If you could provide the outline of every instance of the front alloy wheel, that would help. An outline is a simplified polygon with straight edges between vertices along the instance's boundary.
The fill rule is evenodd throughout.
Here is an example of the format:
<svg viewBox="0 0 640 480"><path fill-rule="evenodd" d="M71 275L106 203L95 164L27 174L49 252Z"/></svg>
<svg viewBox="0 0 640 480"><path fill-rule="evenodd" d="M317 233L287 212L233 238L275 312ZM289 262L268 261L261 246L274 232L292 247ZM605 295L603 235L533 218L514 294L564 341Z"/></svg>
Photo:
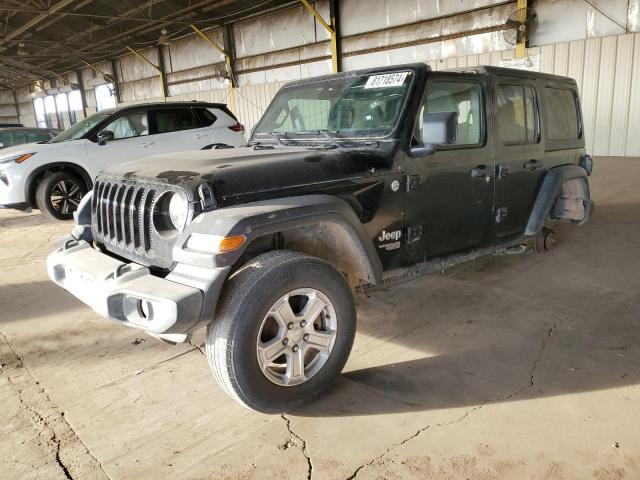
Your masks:
<svg viewBox="0 0 640 480"><path fill-rule="evenodd" d="M44 177L37 187L36 194L36 203L38 207L43 213L52 218L60 220L67 220L72 218L81 200L87 191L85 184L81 179L72 174L65 171L53 172Z"/></svg>
<svg viewBox="0 0 640 480"><path fill-rule="evenodd" d="M256 257L231 275L226 283L213 320L207 330L207 356L214 375L226 393L250 409L267 413L279 413L289 411L311 401L330 386L344 367L352 346L356 328L356 314L352 291L342 275L324 260L296 252L284 251L272 251Z"/></svg>
<svg viewBox="0 0 640 480"><path fill-rule="evenodd" d="M338 322L333 304L322 292L309 288L301 288L285 294L272 306L262 322L257 339L257 357L261 370L268 379L278 385L289 386L301 384L311 378L324 366L334 347Z"/></svg>

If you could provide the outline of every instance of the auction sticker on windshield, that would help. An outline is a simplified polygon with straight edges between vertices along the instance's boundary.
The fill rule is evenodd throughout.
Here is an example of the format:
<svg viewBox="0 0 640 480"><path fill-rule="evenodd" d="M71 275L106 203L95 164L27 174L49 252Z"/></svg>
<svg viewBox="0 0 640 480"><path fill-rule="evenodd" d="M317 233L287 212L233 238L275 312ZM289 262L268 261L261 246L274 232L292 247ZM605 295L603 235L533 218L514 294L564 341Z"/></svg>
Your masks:
<svg viewBox="0 0 640 480"><path fill-rule="evenodd" d="M380 88L385 88L402 86L409 72L399 72L397 73L374 75L369 77L363 89Z"/></svg>

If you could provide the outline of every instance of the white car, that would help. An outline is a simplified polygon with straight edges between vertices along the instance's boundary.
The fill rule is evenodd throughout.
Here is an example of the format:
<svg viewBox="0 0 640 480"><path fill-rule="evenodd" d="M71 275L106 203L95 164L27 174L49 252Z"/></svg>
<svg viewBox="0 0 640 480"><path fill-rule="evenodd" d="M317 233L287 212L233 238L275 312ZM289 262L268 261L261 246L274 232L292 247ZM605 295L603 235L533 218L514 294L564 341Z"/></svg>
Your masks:
<svg viewBox="0 0 640 480"><path fill-rule="evenodd" d="M82 120L48 142L27 144L0 150L0 208L10 208L27 211L34 206L55 219L70 219L81 199L92 187L92 181L99 172L112 165L131 161L156 154L193 150L236 147L245 143L244 128L224 104L197 102L170 102L164 103L136 105L101 111ZM175 170L181 170L177 163Z"/></svg>

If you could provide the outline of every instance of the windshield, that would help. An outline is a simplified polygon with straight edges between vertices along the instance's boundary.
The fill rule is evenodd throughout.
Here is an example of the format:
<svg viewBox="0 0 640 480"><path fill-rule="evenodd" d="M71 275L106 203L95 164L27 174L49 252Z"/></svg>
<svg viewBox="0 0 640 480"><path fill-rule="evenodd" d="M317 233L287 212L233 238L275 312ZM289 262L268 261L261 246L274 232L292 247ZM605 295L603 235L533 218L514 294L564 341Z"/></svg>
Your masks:
<svg viewBox="0 0 640 480"><path fill-rule="evenodd" d="M254 140L272 140L279 144L281 140L299 138L304 135L314 135L321 139L329 137L348 138L363 138L382 137L390 133L397 124L413 75L410 71L331 78L307 84L288 87L281 89L255 128L253 135Z"/></svg>
<svg viewBox="0 0 640 480"><path fill-rule="evenodd" d="M57 143L67 141L81 139L83 136L97 125L106 119L110 115L102 113L97 113L79 121L75 124L63 132L52 139L50 143Z"/></svg>

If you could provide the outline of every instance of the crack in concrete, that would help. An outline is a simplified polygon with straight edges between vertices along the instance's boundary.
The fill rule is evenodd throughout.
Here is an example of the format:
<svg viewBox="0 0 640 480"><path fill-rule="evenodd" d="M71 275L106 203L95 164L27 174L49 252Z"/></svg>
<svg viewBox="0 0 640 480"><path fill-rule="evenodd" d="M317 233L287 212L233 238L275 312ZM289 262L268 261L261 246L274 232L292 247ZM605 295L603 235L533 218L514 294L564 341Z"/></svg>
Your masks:
<svg viewBox="0 0 640 480"><path fill-rule="evenodd" d="M61 449L66 443L69 450L77 450L71 454L87 455L89 459L88 464L83 466L101 472L105 478L110 479L100 461L94 457L65 418L64 413L58 411L45 389L41 387L21 357L10 342L4 332L0 331L0 335L10 351L16 368L22 368L26 375L22 376L23 386L19 375L11 376L9 365L2 369L0 373L5 373L9 385L16 394L18 400L26 412L29 412L31 422L39 436L45 439L52 451L53 458L67 479L73 480L74 478L68 467L61 457ZM44 416L36 404L40 400L51 412ZM60 438L60 434L70 438L64 440ZM37 391L32 392L26 391L27 387ZM73 463L82 463L77 458ZM80 473L85 473L81 464Z"/></svg>
<svg viewBox="0 0 640 480"><path fill-rule="evenodd" d="M313 466L311 458L308 453L307 448L307 442L291 428L291 421L285 414L281 414L281 418L286 421L286 426L288 431L294 439L298 440L301 444L301 451L307 461L308 468L307 475L307 480L312 480Z"/></svg>
<svg viewBox="0 0 640 480"><path fill-rule="evenodd" d="M198 349L202 355L206 356L206 353L203 347L199 345L194 344L192 341L189 341L189 344L194 347Z"/></svg>
<svg viewBox="0 0 640 480"><path fill-rule="evenodd" d="M369 461L357 467L351 475L346 478L346 480L354 480L361 470L372 465L377 461L381 459L394 450L407 443L417 437L425 431L431 428L446 427L463 421L472 413L483 408L486 404L509 400L516 397L526 390L535 386L535 372L541 360L549 339L557 327L557 323L547 330L547 332L542 341L532 365L529 371L529 383L510 394L506 396L488 400L470 409L457 419L450 421L426 426L418 429L415 433L399 442L393 444L387 448L380 454Z"/></svg>

